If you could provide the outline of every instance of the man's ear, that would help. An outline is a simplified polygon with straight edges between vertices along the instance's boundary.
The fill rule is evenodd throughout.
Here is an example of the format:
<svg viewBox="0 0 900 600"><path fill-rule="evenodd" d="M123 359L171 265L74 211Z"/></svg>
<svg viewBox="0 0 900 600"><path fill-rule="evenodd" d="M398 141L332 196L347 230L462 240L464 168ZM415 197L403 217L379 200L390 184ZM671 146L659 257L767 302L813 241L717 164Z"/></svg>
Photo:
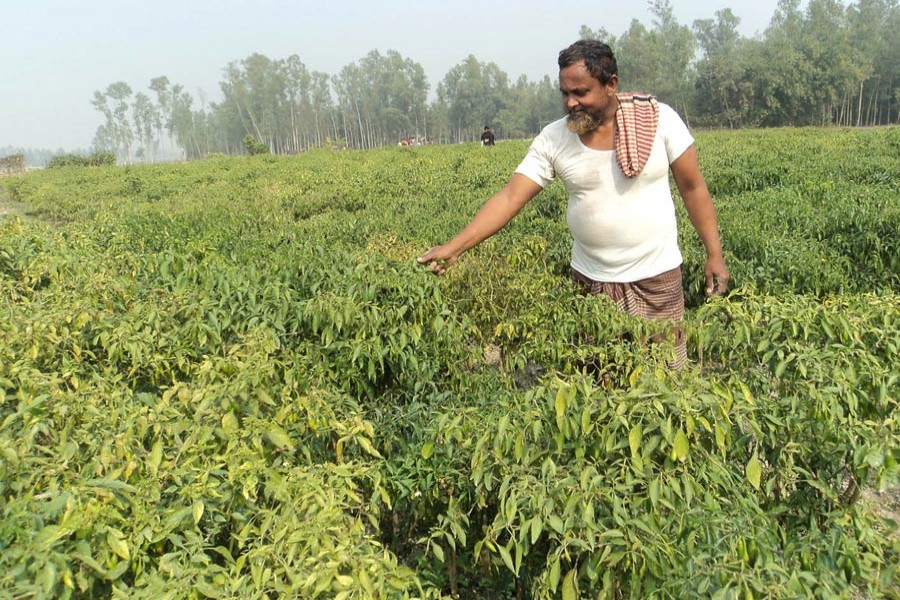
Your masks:
<svg viewBox="0 0 900 600"><path fill-rule="evenodd" d="M616 74L612 74L606 85L608 95L611 96L615 94L617 90L618 84L618 77Z"/></svg>

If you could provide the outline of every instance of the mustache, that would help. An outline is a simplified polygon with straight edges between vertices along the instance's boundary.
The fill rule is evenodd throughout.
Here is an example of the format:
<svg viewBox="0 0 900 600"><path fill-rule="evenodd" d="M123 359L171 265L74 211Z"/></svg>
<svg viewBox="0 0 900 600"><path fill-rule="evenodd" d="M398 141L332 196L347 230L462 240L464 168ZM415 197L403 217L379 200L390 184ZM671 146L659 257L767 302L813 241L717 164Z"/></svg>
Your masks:
<svg viewBox="0 0 900 600"><path fill-rule="evenodd" d="M593 113L583 108L572 109L566 108L567 116L578 117L584 116L596 119L602 119L605 115L604 111L593 112Z"/></svg>
<svg viewBox="0 0 900 600"><path fill-rule="evenodd" d="M567 126L570 131L580 135L587 133L594 130L599 127L603 120L602 115L593 114L586 110L582 109L567 109Z"/></svg>

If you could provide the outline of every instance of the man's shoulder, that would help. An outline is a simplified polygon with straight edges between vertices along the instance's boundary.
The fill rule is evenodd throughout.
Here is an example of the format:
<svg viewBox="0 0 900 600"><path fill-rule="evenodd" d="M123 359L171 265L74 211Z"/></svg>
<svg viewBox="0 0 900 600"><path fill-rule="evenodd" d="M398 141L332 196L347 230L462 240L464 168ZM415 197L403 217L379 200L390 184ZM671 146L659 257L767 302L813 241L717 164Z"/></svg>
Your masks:
<svg viewBox="0 0 900 600"><path fill-rule="evenodd" d="M658 100L659 113L660 123L675 121L679 121L683 123L684 121L677 111L671 106Z"/></svg>

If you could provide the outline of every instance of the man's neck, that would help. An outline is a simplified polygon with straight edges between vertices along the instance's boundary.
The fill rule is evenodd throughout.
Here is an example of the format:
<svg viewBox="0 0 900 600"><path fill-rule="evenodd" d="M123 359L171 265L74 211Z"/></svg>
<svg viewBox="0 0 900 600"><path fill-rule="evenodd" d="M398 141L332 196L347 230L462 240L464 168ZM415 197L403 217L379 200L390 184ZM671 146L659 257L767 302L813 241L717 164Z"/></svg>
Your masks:
<svg viewBox="0 0 900 600"><path fill-rule="evenodd" d="M597 150L614 150L614 127L615 117L613 115L607 118L595 129L579 136L583 144L588 147Z"/></svg>
<svg viewBox="0 0 900 600"><path fill-rule="evenodd" d="M587 147L598 150L613 150L615 142L614 140L616 119L620 103L617 96L615 98L615 109L605 114L602 122L597 128L580 136L582 143Z"/></svg>

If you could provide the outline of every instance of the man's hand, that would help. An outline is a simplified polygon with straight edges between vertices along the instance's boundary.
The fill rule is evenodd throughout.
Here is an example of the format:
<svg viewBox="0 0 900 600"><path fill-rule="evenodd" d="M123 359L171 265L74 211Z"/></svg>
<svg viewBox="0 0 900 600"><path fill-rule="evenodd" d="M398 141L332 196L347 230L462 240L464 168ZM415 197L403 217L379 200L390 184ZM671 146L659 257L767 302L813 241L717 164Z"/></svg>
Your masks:
<svg viewBox="0 0 900 600"><path fill-rule="evenodd" d="M720 295L726 291L730 279L730 275L722 257L719 256L715 257L708 257L706 263L705 269L706 285L706 295L710 297Z"/></svg>
<svg viewBox="0 0 900 600"><path fill-rule="evenodd" d="M444 275L447 269L457 261L458 257L447 245L442 245L433 247L424 254L417 258L417 262L423 265L427 265L430 270L439 275Z"/></svg>
<svg viewBox="0 0 900 600"><path fill-rule="evenodd" d="M515 173L503 188L486 201L466 227L445 244L433 247L417 259L418 264L426 265L433 272L439 275L445 274L446 270L455 263L462 254L496 233L506 226L515 215L533 198L542 190L541 186L522 174Z"/></svg>

